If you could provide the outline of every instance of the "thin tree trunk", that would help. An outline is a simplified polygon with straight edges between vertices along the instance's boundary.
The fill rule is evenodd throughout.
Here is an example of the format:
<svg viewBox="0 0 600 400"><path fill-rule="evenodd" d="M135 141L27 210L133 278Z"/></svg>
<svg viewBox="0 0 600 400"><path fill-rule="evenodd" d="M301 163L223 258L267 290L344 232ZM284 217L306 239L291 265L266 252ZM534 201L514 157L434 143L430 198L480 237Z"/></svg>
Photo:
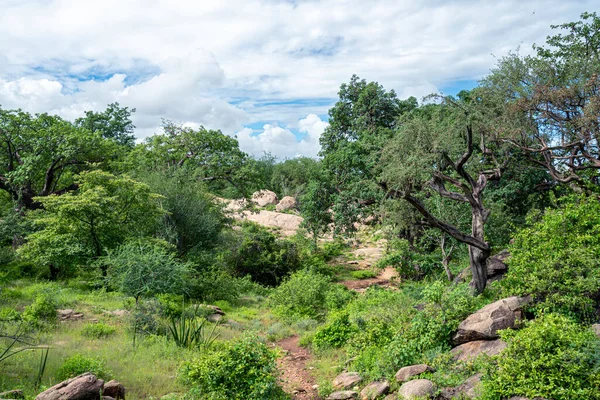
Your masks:
<svg viewBox="0 0 600 400"><path fill-rule="evenodd" d="M471 285L477 294L482 293L486 286L487 280L487 260L490 255L490 249L483 250L474 246L468 246L472 278ZM472 221L472 236L485 243L484 232L484 227L485 219L483 215L486 212L483 210L473 210Z"/></svg>

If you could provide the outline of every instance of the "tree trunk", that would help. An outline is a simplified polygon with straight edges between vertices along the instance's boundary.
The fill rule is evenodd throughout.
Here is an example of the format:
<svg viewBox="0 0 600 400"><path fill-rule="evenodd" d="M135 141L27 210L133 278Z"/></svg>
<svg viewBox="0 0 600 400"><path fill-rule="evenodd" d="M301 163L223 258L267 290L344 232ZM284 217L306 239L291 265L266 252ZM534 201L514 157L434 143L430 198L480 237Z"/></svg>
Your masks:
<svg viewBox="0 0 600 400"><path fill-rule="evenodd" d="M490 252L489 248L485 250L470 245L468 246L472 278L471 285L477 294L482 293L486 286L487 280L487 260L490 256ZM484 233L485 216L486 211L482 209L478 210L473 210L472 219L472 236L482 242L485 242Z"/></svg>

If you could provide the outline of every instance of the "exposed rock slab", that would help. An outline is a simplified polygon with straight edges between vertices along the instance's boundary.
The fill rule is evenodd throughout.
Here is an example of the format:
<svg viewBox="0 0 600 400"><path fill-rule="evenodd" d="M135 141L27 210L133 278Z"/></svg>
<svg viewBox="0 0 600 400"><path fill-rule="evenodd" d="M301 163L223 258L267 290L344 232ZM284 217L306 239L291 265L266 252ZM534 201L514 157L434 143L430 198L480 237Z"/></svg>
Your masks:
<svg viewBox="0 0 600 400"><path fill-rule="evenodd" d="M421 374L425 372L433 372L434 370L433 368L425 364L418 364L416 365L408 366L404 367L397 371L395 377L397 381L401 383L408 381L413 377Z"/></svg>
<svg viewBox="0 0 600 400"><path fill-rule="evenodd" d="M36 400L95 400L100 399L100 393L104 385L104 381L98 378L94 375L90 373L86 373L76 377L62 382L54 386L39 394L36 398Z"/></svg>
<svg viewBox="0 0 600 400"><path fill-rule="evenodd" d="M84 318L84 314L75 312L73 309L61 309L57 310L57 316L61 321L74 320L79 320Z"/></svg>
<svg viewBox="0 0 600 400"><path fill-rule="evenodd" d="M419 398L428 398L432 397L435 392L435 385L430 381L426 379L417 379L404 383L400 388L398 393L402 399L411 400Z"/></svg>
<svg viewBox="0 0 600 400"><path fill-rule="evenodd" d="M288 236L294 235L303 221L302 217L295 215L275 212L263 210L257 213L246 211L243 212L234 218L245 219L266 227L281 229L281 234Z"/></svg>
<svg viewBox="0 0 600 400"><path fill-rule="evenodd" d="M356 372L346 372L339 375L333 380L332 385L334 389L348 389L353 387L362 381L362 377Z"/></svg>
<svg viewBox="0 0 600 400"><path fill-rule="evenodd" d="M456 361L471 361L483 354L490 356L498 354L505 349L507 345L504 341L498 339L488 341L486 340L476 341L465 343L452 349L451 352L453 354Z"/></svg>
<svg viewBox="0 0 600 400"><path fill-rule="evenodd" d="M515 328L517 324L523 317L522 307L530 301L530 297L520 297L515 296L499 300L484 307L468 317L460 324L457 332L453 339L456 344L460 344L477 340L489 340L498 338L498 331L504 329L511 328Z"/></svg>
<svg viewBox="0 0 600 400"><path fill-rule="evenodd" d="M276 211L279 212L295 209L297 207L297 203L295 198L290 196L285 196L277 203L276 207Z"/></svg>
<svg viewBox="0 0 600 400"><path fill-rule="evenodd" d="M269 190L259 190L261 191L254 192L252 196L251 201L260 207L264 207L268 205L277 205L278 201L277 195L273 192Z"/></svg>
<svg viewBox="0 0 600 400"><path fill-rule="evenodd" d="M377 398L382 395L386 394L390 390L390 385L386 380L373 382L368 385L360 392L360 396L361 400L372 400Z"/></svg>
<svg viewBox="0 0 600 400"><path fill-rule="evenodd" d="M330 394L327 398L327 400L340 400L355 399L358 397L358 393L354 391L344 390L346 391L337 391Z"/></svg>

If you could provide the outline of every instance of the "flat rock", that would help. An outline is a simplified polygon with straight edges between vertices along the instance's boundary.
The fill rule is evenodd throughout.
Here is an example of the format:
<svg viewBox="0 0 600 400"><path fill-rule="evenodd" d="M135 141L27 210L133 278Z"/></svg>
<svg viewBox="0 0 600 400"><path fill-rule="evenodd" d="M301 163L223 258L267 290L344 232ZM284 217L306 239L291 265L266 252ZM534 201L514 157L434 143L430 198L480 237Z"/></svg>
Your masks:
<svg viewBox="0 0 600 400"><path fill-rule="evenodd" d="M504 341L498 339L496 340L482 340L465 343L452 349L451 352L453 354L455 361L471 361L483 354L490 356L498 354L508 346Z"/></svg>
<svg viewBox="0 0 600 400"><path fill-rule="evenodd" d="M468 317L460 324L457 332L453 339L456 345L477 340L489 340L498 338L498 331L504 329L511 328L515 328L517 324L523 317L522 307L530 301L530 297L519 297L515 296L499 300L484 307Z"/></svg>
<svg viewBox="0 0 600 400"><path fill-rule="evenodd" d="M57 310L57 316L61 321L72 320L79 320L84 318L84 316L82 313L78 313L76 312L72 309L61 309Z"/></svg>
<svg viewBox="0 0 600 400"><path fill-rule="evenodd" d="M379 381L373 382L368 385L360 392L360 396L361 400L370 400L375 399L382 395L386 394L389 390L390 386L388 382L384 380L385 381Z"/></svg>
<svg viewBox="0 0 600 400"><path fill-rule="evenodd" d="M333 388L337 390L339 389L343 390L347 389L352 388L356 385L362 381L362 377L356 372L346 372L339 375L333 380L332 384Z"/></svg>
<svg viewBox="0 0 600 400"><path fill-rule="evenodd" d="M117 400L124 400L126 391L125 387L119 382L115 380L112 380L104 384L103 391L103 395L111 397Z"/></svg>
<svg viewBox="0 0 600 400"><path fill-rule="evenodd" d="M405 383L400 387L399 392L400 398L404 399L409 400L420 398L430 398L435 392L435 385L430 381L426 379L417 379Z"/></svg>
<svg viewBox="0 0 600 400"><path fill-rule="evenodd" d="M39 394L36 398L36 400L85 400L100 399L100 393L104 385L104 381L98 378L94 375L90 373L86 373L76 377L62 382L54 386Z"/></svg>
<svg viewBox="0 0 600 400"><path fill-rule="evenodd" d="M417 365L407 366L402 368L398 370L395 376L397 381L401 383L408 381L413 377L421 374L425 372L433 372L434 370L433 368L425 364L419 364Z"/></svg>
<svg viewBox="0 0 600 400"><path fill-rule="evenodd" d="M344 390L346 391L337 391L330 394L327 398L327 400L338 400L355 399L358 397L358 393L354 391Z"/></svg>

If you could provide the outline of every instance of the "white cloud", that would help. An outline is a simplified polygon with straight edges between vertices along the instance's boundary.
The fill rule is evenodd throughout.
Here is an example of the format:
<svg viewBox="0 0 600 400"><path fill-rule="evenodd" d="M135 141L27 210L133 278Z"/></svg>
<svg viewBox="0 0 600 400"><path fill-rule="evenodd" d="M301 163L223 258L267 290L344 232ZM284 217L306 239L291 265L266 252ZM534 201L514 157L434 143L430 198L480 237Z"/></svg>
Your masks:
<svg viewBox="0 0 600 400"><path fill-rule="evenodd" d="M316 157L320 149L319 140L320 136L328 125L327 121L322 121L316 114L310 114L297 122L299 132L304 133L304 137L300 139L292 132L290 128L283 128L276 125L265 124L261 132L255 132L249 128L244 128L236 134L240 144L240 148L244 151L255 156L259 157L265 152L269 152L277 156L281 159L292 158L299 156Z"/></svg>
<svg viewBox="0 0 600 400"><path fill-rule="evenodd" d="M261 135L246 137L247 142L264 150L276 149L286 155L292 153L280 144L290 140L288 126L300 129L299 119L310 114L324 115L335 99L339 86L355 73L369 80L376 80L402 97L422 96L460 81L480 79L494 65L495 59L520 46L523 52L529 51L533 42L543 43L553 24L577 20L580 12L598 9L598 0L565 1L559 0L508 0L500 2L467 0L418 2L405 0L303 0L291 2L264 0L193 1L189 0L105 0L101 2L74 0L0 0L0 103L5 108L20 107L32 111L52 111L73 119L87 109L101 109L109 102L116 101L139 110L134 117L139 138L154 132L162 117L200 124L232 134L249 124L269 122ZM310 132L306 130L306 144L293 150L315 154L314 141L309 145Z"/></svg>

